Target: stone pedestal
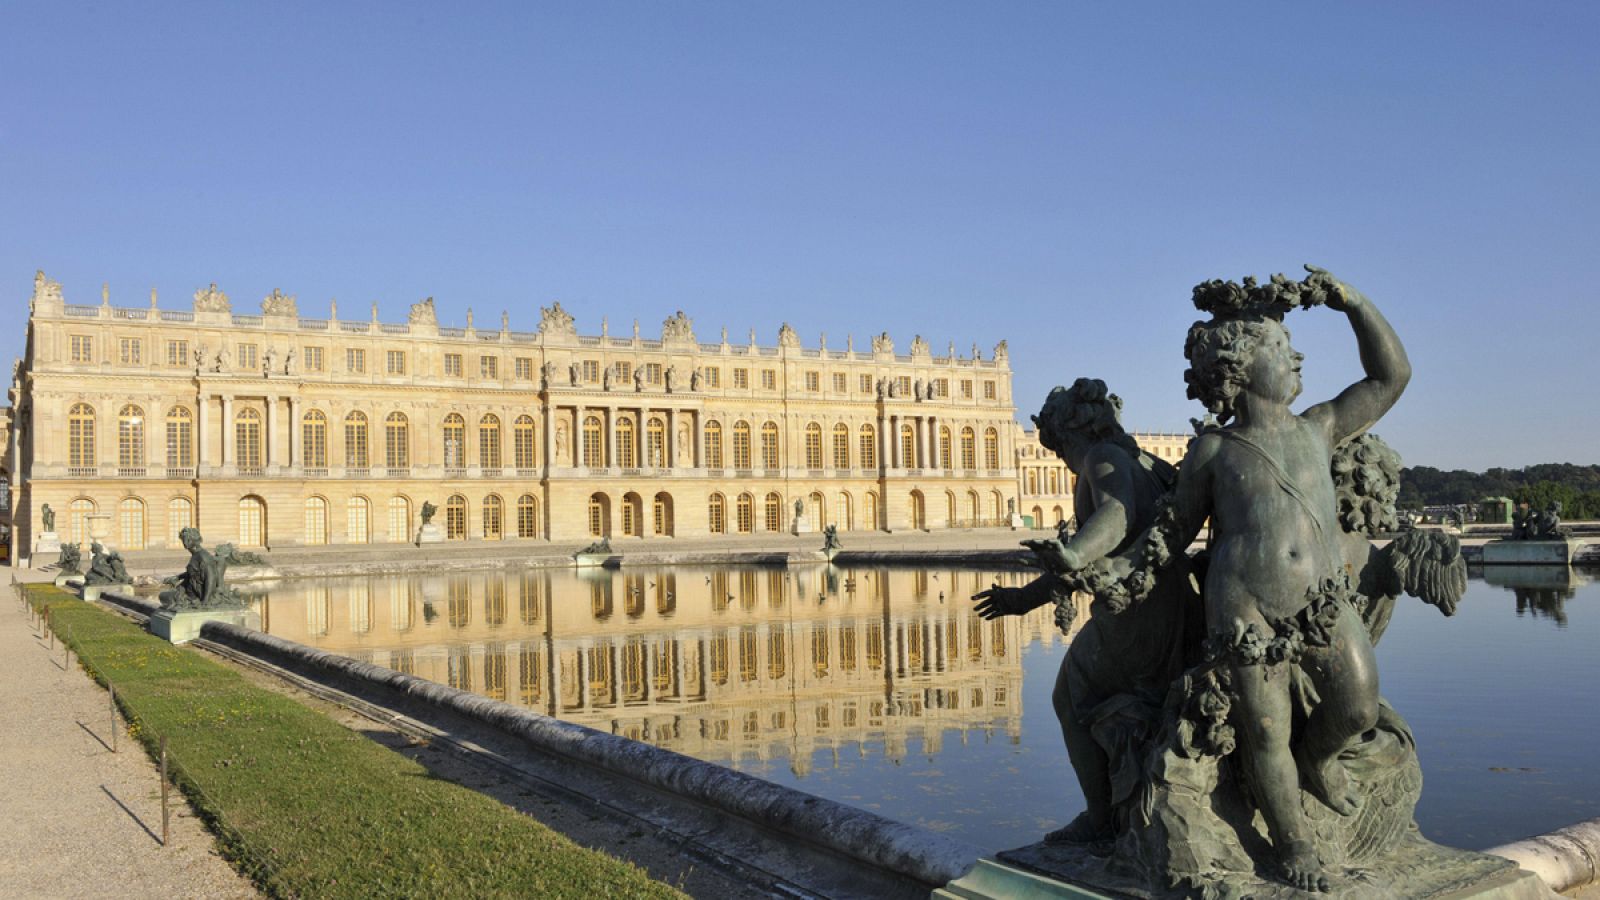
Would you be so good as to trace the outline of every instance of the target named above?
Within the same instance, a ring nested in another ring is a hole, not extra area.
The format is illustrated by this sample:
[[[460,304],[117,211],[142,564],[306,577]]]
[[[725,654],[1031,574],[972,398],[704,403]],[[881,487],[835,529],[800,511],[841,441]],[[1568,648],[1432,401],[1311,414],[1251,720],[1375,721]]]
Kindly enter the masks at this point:
[[[34,558],[43,560],[45,564],[53,563],[59,556],[61,548],[61,542],[57,533],[52,531],[47,531],[39,534],[36,540],[33,556]]]
[[[134,586],[130,583],[112,583],[110,584],[98,584],[92,585],[84,584],[82,588],[82,599],[87,602],[96,602],[104,592],[115,592],[130,595],[134,594]]]
[[[149,616],[149,632],[174,644],[186,643],[200,636],[201,628],[206,622],[219,621],[259,630],[261,626],[261,618],[258,613],[244,609],[187,610],[179,611],[162,609]]]
[[[612,553],[591,553],[579,552],[574,555],[574,566],[581,569],[588,568],[620,568],[622,558],[620,554]]]
[[[446,537],[442,528],[436,524],[430,522],[421,526],[419,530],[415,541],[417,545],[445,542]]]
[[[794,517],[791,524],[791,534],[796,535],[814,532],[816,530],[808,516],[803,513]]]
[[[1025,521],[1021,515],[1013,511],[1008,518],[1008,523],[1011,530],[1020,530],[1026,527]]]
[[[76,573],[63,573],[57,575],[53,582],[55,587],[67,590],[72,590],[77,588],[84,583],[84,575]]]
[[[1569,539],[1549,541],[1505,540],[1491,541],[1483,545],[1482,562],[1486,565],[1570,565],[1583,542]]]

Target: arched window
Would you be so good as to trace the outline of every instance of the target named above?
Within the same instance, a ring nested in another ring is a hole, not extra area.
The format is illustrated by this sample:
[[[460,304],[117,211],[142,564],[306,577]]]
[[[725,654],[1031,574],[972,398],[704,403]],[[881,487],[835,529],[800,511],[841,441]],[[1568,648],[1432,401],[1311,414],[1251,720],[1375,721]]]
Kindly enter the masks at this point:
[[[723,430],[720,422],[714,420],[706,423],[704,432],[706,468],[721,469],[724,465],[723,444],[722,439]]]
[[[961,431],[961,468],[969,470],[976,469],[976,435],[974,429],[970,427],[963,427]]]
[[[394,542],[409,542],[411,538],[410,504],[408,498],[397,495],[391,497],[388,502],[388,521],[389,541]]]
[[[370,542],[370,504],[367,498],[360,496],[348,498],[347,505],[347,518],[346,541],[353,544],[365,544]]]
[[[750,493],[741,493],[736,500],[736,522],[738,534],[748,534],[753,532],[754,524],[754,499]]]
[[[1031,467],[1026,470],[1026,493],[1033,496],[1039,492],[1038,475],[1037,469]]]
[[[166,417],[166,456],[168,468],[192,468],[194,464],[194,451],[193,418],[191,411],[181,406],[176,406],[170,409]]]
[[[642,537],[642,500],[637,493],[630,492],[624,495],[622,502],[622,532],[625,537]]]
[[[768,421],[761,427],[761,450],[763,467],[772,470],[780,468],[780,433],[777,424],[772,421]]]
[[[450,496],[446,502],[446,538],[452,540],[464,540],[466,536],[466,526],[467,504],[464,496],[456,494]]]
[[[522,538],[535,538],[538,534],[538,500],[531,494],[523,494],[517,500],[517,537]]]
[[[533,418],[527,415],[521,415],[514,421],[514,459],[515,467],[521,470],[531,469],[535,467],[536,430]]]
[[[782,532],[783,500],[777,492],[770,492],[765,496],[764,508],[765,530],[773,533]]]
[[[193,504],[187,497],[174,497],[169,500],[168,509],[168,531],[167,540],[170,547],[180,547],[179,534],[182,529],[193,525]]]
[[[303,467],[319,469],[327,467],[327,417],[321,410],[311,409],[302,416],[302,432],[301,455]]]
[[[407,415],[396,411],[387,415],[385,421],[385,466],[390,469],[402,469],[409,468],[409,427]]]
[[[652,508],[653,532],[655,536],[669,536],[673,534],[674,525],[673,520],[671,496],[665,492],[659,492],[654,496]]]
[[[1032,514],[1033,520],[1032,527],[1037,528],[1044,528],[1045,526],[1042,507],[1035,505],[1032,510]]]
[[[874,491],[867,491],[864,496],[863,508],[864,512],[864,522],[868,530],[876,530],[880,527],[879,522],[878,498]]]
[[[939,456],[942,467],[948,469],[956,468],[952,453],[952,440],[950,428],[941,426],[939,430]]]
[[[95,436],[95,411],[89,404],[77,403],[70,408],[68,417],[69,427],[69,468],[86,469],[97,466]]]
[[[583,424],[583,458],[585,466],[591,468],[605,468],[605,448],[603,440],[602,426],[599,417],[591,415],[586,417]]]
[[[994,471],[999,469],[999,439],[998,432],[994,427],[985,429],[984,441],[985,469]]]
[[[637,468],[637,432],[633,419],[626,417],[619,417],[616,424],[616,451],[618,468]]]
[[[129,404],[120,409],[118,420],[118,467],[124,469],[142,469],[146,464],[145,417],[143,409],[139,406]]]
[[[863,424],[859,431],[859,459],[862,469],[872,470],[877,468],[877,435],[874,426],[870,424]]]
[[[708,531],[712,534],[726,534],[726,501],[721,493],[712,493],[708,502]]]
[[[833,430],[832,452],[833,456],[833,468],[842,470],[850,468],[850,429],[845,423],[837,423]]]
[[[955,494],[950,491],[946,491],[946,523],[947,527],[954,527],[959,518],[957,506],[957,500]]]
[[[444,465],[448,468],[465,468],[465,425],[463,417],[455,413],[451,413],[444,418],[442,430],[444,457]]]
[[[808,496],[814,527],[820,530],[826,527],[829,523],[823,495],[819,492],[814,491]]]
[[[345,465],[350,468],[365,469],[370,467],[370,437],[368,417],[362,411],[351,411],[344,419]]]
[[[660,417],[651,417],[648,421],[646,427],[645,466],[664,469],[667,465],[665,449],[665,423]]]
[[[734,424],[732,432],[733,465],[735,469],[748,469],[752,468],[751,443],[751,429],[748,422],[741,420]]]
[[[130,497],[121,500],[118,507],[118,517],[120,549],[136,550],[145,548],[146,538],[145,504],[141,499]]]
[[[848,531],[854,529],[852,501],[851,495],[847,492],[841,492],[837,501],[837,516],[834,522],[840,530]]]
[[[991,491],[991,519],[996,522],[1001,521],[1003,516],[1004,502],[1003,495],[998,491]]]
[[[479,429],[479,467],[487,469],[499,469],[502,465],[501,438],[501,424],[499,418],[491,413],[480,418]]]
[[[328,514],[327,503],[324,498],[313,496],[305,500],[305,541],[307,545],[324,545],[329,543]]]
[[[246,470],[260,470],[263,466],[262,424],[260,411],[249,407],[239,410],[235,417],[237,465],[242,472]]]
[[[1059,475],[1060,473],[1058,469],[1053,468],[1048,471],[1048,485],[1049,493],[1053,495],[1060,493],[1060,482]]]
[[[915,428],[909,423],[901,423],[900,428],[900,464],[902,468],[918,468],[916,447]]]
[[[974,526],[981,520],[981,514],[980,499],[976,490],[969,490],[968,495],[970,517]]]
[[[498,495],[492,494],[485,497],[482,504],[483,537],[487,540],[501,540],[503,533],[503,501]]]
[[[1059,505],[1055,505],[1052,510],[1052,515],[1053,519],[1052,524],[1059,526],[1064,520],[1064,515],[1063,508]]]
[[[239,500],[239,545],[244,546],[265,546],[267,535],[267,513],[265,501],[257,495],[247,495]]]
[[[806,426],[804,436],[804,451],[806,468],[815,470],[823,468],[822,431],[820,424],[816,423],[811,423]]]
[[[69,531],[68,536],[71,543],[82,545],[89,541],[90,537],[89,533],[88,518],[96,513],[98,507],[92,499],[80,497],[73,500],[69,506]]]
[[[594,537],[606,537],[609,533],[609,504],[607,496],[598,492],[591,495],[588,507],[589,534]]]

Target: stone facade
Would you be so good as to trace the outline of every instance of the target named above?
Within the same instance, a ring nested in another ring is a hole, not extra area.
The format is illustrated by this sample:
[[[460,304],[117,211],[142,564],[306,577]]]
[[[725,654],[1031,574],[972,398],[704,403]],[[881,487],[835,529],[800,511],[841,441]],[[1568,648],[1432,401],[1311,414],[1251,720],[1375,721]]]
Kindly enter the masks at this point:
[[[584,336],[559,304],[541,311],[539,331],[513,331],[505,314],[491,330],[439,326],[430,299],[413,306],[405,323],[340,319],[336,305],[325,318],[310,318],[294,297],[275,290],[262,301],[260,315],[243,313],[216,284],[198,291],[189,310],[136,307],[69,305],[59,284],[37,275],[23,355],[14,373],[7,473],[13,473],[14,548],[28,556],[43,503],[52,504],[63,540],[101,536],[124,550],[175,547],[178,528],[196,523],[209,541],[264,547],[413,541],[424,502],[432,502],[450,539],[586,541],[598,534],[637,539],[792,530],[800,500],[806,528],[905,530],[1003,524],[1018,486],[1011,375],[1004,342],[991,357],[932,354],[920,337],[899,355],[886,335],[873,339],[873,350],[806,348],[786,324],[776,346],[696,339],[691,319],[680,312],[664,321],[660,337]]]
[[[1035,528],[1048,529],[1073,516],[1073,495],[1075,476],[1060,458],[1040,444],[1036,430],[1019,430],[1015,463],[1017,475],[1018,513]],[[1188,434],[1160,432],[1130,432],[1141,448],[1175,465],[1182,459],[1192,435]]]

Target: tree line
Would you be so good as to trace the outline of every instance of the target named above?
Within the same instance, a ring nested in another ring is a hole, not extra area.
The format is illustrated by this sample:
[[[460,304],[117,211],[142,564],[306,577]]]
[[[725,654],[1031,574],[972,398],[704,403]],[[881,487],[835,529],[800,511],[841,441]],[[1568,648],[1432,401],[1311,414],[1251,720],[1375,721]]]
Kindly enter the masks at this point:
[[[1475,507],[1484,497],[1509,497],[1515,502],[1528,501],[1535,509],[1543,509],[1553,500],[1563,503],[1563,519],[1600,519],[1600,465],[1576,465],[1568,463],[1545,463],[1519,469],[1491,468],[1482,473],[1459,470],[1446,471],[1426,466],[1402,468],[1398,506],[1403,509],[1419,509],[1430,506],[1469,504]]]

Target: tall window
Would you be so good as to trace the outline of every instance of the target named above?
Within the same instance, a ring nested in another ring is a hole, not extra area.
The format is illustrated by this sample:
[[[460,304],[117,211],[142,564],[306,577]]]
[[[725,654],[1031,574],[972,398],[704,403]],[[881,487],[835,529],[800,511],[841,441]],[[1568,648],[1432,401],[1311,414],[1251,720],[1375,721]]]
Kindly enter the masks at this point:
[[[879,526],[878,497],[874,491],[867,491],[864,497],[863,507],[865,524],[868,530],[876,530]]]
[[[304,414],[302,418],[302,460],[304,466],[312,468],[325,468],[327,464],[327,417],[322,411],[313,409]]]
[[[479,433],[479,467],[490,469],[498,469],[502,465],[500,420],[497,416],[490,414],[480,418]]]
[[[242,469],[260,469],[263,465],[262,427],[261,414],[253,408],[243,408],[235,417],[237,465]]]
[[[780,465],[780,433],[776,422],[768,421],[761,427],[761,454],[763,467],[767,469],[778,469]]]
[[[708,531],[713,534],[726,534],[726,502],[724,496],[719,493],[714,493],[709,497],[708,508]]]
[[[673,527],[671,509],[671,497],[665,493],[657,493],[653,500],[652,508],[653,534],[660,536],[672,535]]]
[[[962,468],[970,470],[976,468],[975,431],[970,427],[963,427],[961,433],[961,460]]]
[[[515,467],[519,469],[532,469],[535,465],[535,443],[536,439],[535,424],[533,418],[527,415],[521,415],[514,421],[514,459]]]
[[[598,493],[591,495],[588,508],[589,534],[594,537],[604,537],[608,529],[607,514],[607,504],[604,495]]]
[[[86,335],[71,335],[70,340],[70,361],[75,362],[93,362],[93,343],[92,336]]]
[[[875,429],[871,424],[863,424],[859,431],[859,454],[860,464],[863,469],[872,470],[877,468],[876,452],[877,448],[877,437]]]
[[[79,403],[73,405],[69,411],[69,468],[88,468],[97,465],[95,439],[95,410],[87,404]]]
[[[646,428],[645,463],[648,467],[663,468],[667,466],[665,451],[665,423],[660,417],[653,417],[648,420]]]
[[[517,501],[517,536],[521,538],[536,538],[538,533],[538,508],[537,499],[531,494],[522,494]]]
[[[345,451],[345,463],[347,467],[362,469],[370,467],[369,424],[368,418],[362,411],[351,411],[344,420]]]
[[[88,518],[97,512],[97,506],[92,499],[81,497],[73,500],[69,506],[69,539],[71,543],[82,544],[89,540]]]
[[[364,544],[370,542],[370,504],[366,497],[357,496],[349,498],[347,502],[347,530],[346,539],[348,543],[357,543]]]
[[[386,373],[389,375],[404,375],[406,372],[406,353],[402,350],[388,350],[386,353]]]
[[[637,430],[633,419],[624,417],[618,419],[616,425],[616,443],[617,465],[623,468],[635,468],[637,464]]]
[[[305,540],[308,545],[324,545],[329,543],[328,512],[326,500],[320,497],[310,497],[305,502]]]
[[[838,469],[848,469],[850,465],[850,429],[845,423],[837,423],[833,430],[832,452],[833,456],[833,468]]]
[[[782,531],[782,517],[783,505],[781,496],[775,492],[770,492],[765,496],[764,509],[764,525],[766,531],[775,533]]]
[[[466,502],[464,497],[460,495],[452,495],[446,501],[446,522],[447,538],[453,540],[464,540],[466,536]]]
[[[835,522],[841,530],[854,530],[854,523],[851,494],[842,491],[837,498],[837,517]]]
[[[119,362],[123,365],[142,365],[142,341],[138,338],[119,338]]]
[[[444,374],[450,377],[461,377],[463,374],[463,362],[462,355],[458,353],[446,353],[443,358]]]
[[[386,467],[393,469],[409,468],[409,443],[408,420],[404,413],[396,411],[388,414],[385,420],[385,458]]]
[[[444,465],[448,468],[461,468],[465,466],[464,455],[465,430],[464,425],[464,420],[459,414],[451,413],[443,421],[443,433]]]
[[[816,423],[811,423],[806,426],[804,440],[806,469],[821,469],[823,465],[822,438],[822,430],[820,425]]]
[[[169,500],[168,509],[168,533],[167,538],[169,546],[176,547],[180,545],[179,534],[183,528],[191,527],[193,523],[193,504],[187,497],[176,497]]]
[[[751,430],[748,422],[742,420],[735,423],[732,433],[733,465],[735,469],[751,469]]]
[[[583,457],[585,466],[591,468],[605,468],[605,449],[603,441],[602,425],[599,416],[591,416],[585,418],[583,426]]]
[[[194,464],[193,414],[185,407],[177,406],[170,409],[166,417],[166,439],[167,467],[172,468],[191,468]]]
[[[482,506],[483,535],[486,540],[501,540],[503,533],[503,500],[497,495],[491,494],[484,498]]]
[[[908,423],[902,423],[900,427],[900,464],[902,468],[914,468],[918,467],[916,451],[915,428]]]
[[[985,468],[991,471],[999,470],[999,437],[996,428],[990,427],[985,430],[984,439]]]
[[[239,544],[243,546],[264,546],[266,534],[266,503],[258,496],[248,495],[239,500]]]
[[[410,504],[407,497],[395,495],[388,500],[388,524],[389,538],[391,542],[408,542],[411,538]]]
[[[752,495],[748,493],[741,493],[738,497],[736,503],[736,521],[738,533],[743,534],[752,533],[754,525],[754,501]]]
[[[720,470],[724,466],[723,443],[722,439],[723,431],[720,422],[711,421],[705,424],[704,438],[705,444],[706,467]]]
[[[146,465],[145,418],[143,409],[136,405],[127,405],[120,409],[118,423],[118,464],[120,468],[141,468]]]
[[[141,499],[129,497],[120,501],[118,508],[119,540],[121,549],[144,549],[146,540],[145,505]]]
[[[939,460],[942,467],[948,469],[954,468],[954,461],[951,454],[952,448],[951,432],[948,427],[941,426],[939,430]]]
[[[624,495],[621,508],[622,528],[623,535],[627,537],[641,537],[641,522],[642,504],[637,494],[629,493]]]

